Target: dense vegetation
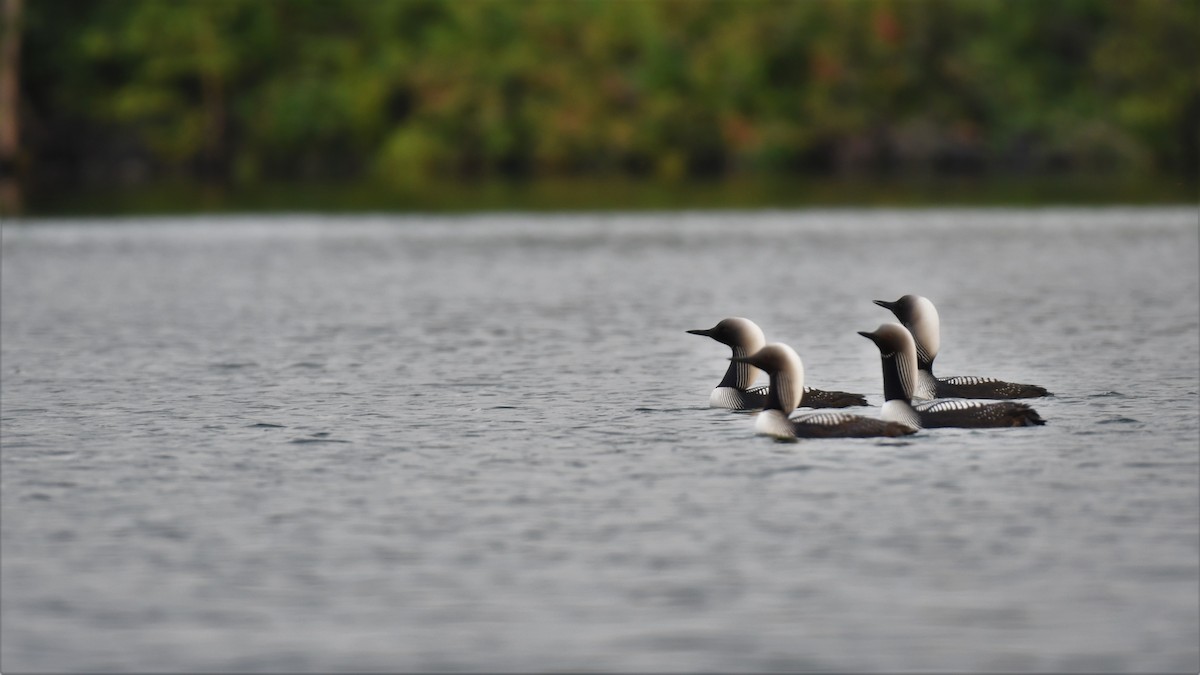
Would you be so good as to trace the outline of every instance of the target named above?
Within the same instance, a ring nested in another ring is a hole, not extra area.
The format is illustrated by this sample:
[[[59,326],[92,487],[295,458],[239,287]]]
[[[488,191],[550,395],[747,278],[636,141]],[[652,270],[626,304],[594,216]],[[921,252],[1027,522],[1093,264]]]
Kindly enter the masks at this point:
[[[810,1],[429,0],[338,2],[319,0],[31,0],[22,15],[21,114],[23,171],[30,182],[147,182],[171,175],[244,185],[281,180],[373,179],[397,187],[419,187],[442,176],[651,176],[657,179],[770,174],[925,174],[1077,172],[1195,176],[1200,169],[1200,2],[1189,0],[1056,0],[1052,2]]]

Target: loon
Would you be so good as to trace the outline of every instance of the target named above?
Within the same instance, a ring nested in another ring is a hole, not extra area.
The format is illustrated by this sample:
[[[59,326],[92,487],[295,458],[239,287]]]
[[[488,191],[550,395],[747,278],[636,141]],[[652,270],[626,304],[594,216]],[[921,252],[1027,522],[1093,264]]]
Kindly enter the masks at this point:
[[[757,433],[779,439],[813,438],[894,437],[915,433],[917,429],[912,425],[838,412],[811,412],[788,418],[800,402],[804,376],[802,360],[791,347],[782,343],[771,343],[749,356],[736,356],[731,359],[734,363],[750,365],[768,372],[770,383],[763,411],[756,416],[755,427]]]
[[[930,399],[954,397],[963,398],[1012,399],[1041,397],[1051,395],[1045,388],[1035,385],[1007,382],[991,378],[972,376],[961,376],[937,378],[933,375],[932,368],[934,360],[938,354],[940,341],[940,320],[934,304],[926,298],[918,295],[906,295],[893,302],[875,300],[874,303],[891,311],[902,324],[910,331],[916,343],[918,365],[917,385],[912,397],[919,399]]]
[[[730,365],[723,378],[710,395],[709,402],[710,407],[738,410],[754,410],[763,408],[767,400],[768,385],[752,386],[760,370],[747,363],[734,361]],[[725,318],[712,328],[685,331],[691,334],[706,336],[732,348],[733,357],[749,356],[763,347],[766,343],[763,331],[753,321],[739,317]],[[803,407],[822,408],[837,408],[868,405],[866,399],[861,395],[844,392],[804,388],[799,405]]]
[[[1046,424],[1040,415],[1027,404],[1010,401],[988,402],[960,399],[941,399],[912,403],[912,394],[916,386],[918,364],[916,343],[908,330],[900,324],[891,322],[880,325],[874,332],[858,332],[871,340],[879,347],[881,357],[885,400],[881,419],[904,423],[919,428],[952,427],[973,428],[1031,426]]]

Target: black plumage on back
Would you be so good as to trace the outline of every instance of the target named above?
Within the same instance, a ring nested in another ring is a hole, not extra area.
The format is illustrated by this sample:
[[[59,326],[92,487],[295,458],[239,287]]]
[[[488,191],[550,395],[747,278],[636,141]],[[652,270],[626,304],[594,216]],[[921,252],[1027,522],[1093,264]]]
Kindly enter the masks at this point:
[[[837,412],[815,412],[791,418],[796,438],[851,438],[896,437],[914,434],[914,428],[900,423],[874,418]]]
[[[1035,385],[1007,382],[995,379],[970,376],[952,376],[954,377],[936,378],[936,398],[972,398],[1011,399],[1031,398],[1048,396],[1049,392],[1045,388]]]
[[[805,388],[800,405],[801,407],[822,408],[840,408],[867,405],[866,398],[862,395],[839,391],[831,391]]]
[[[983,428],[1037,426],[1044,425],[1045,421],[1035,409],[1024,403],[1009,401],[990,402],[956,399],[930,401],[914,405],[924,428],[956,427]]]

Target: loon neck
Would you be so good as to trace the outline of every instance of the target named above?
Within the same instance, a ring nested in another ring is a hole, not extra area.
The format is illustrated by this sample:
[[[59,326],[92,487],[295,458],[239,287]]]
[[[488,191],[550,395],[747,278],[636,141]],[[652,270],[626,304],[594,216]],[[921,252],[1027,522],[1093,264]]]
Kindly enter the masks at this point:
[[[802,365],[786,369],[782,369],[771,374],[769,388],[764,410],[778,410],[786,416],[792,413],[799,405],[802,396],[803,380]]]
[[[760,371],[758,368],[748,363],[733,361],[729,366],[722,380],[717,386],[734,388],[740,391],[746,391],[753,385]],[[733,358],[745,357],[754,353],[758,348],[749,351],[743,346],[733,346],[732,351]]]
[[[935,306],[926,298],[920,297],[916,299],[912,313],[904,324],[910,331],[914,339],[917,357],[919,362],[927,362],[931,368],[933,362],[940,350],[940,318]]]
[[[786,415],[791,412],[785,409],[780,397],[780,390],[777,385],[775,378],[772,376],[768,390],[766,393],[766,399],[763,407],[764,411],[772,410],[782,412]]]
[[[885,400],[910,402],[916,387],[916,361],[908,355],[898,351],[881,356]]]

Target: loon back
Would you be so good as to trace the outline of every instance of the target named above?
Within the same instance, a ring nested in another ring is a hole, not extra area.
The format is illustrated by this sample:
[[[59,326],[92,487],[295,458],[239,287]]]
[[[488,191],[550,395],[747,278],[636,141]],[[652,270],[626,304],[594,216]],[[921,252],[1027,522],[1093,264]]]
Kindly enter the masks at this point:
[[[805,387],[799,407],[822,408],[841,408],[867,405],[867,400],[863,395],[846,392],[816,389]]]
[[[954,376],[935,379],[935,398],[1002,399],[1014,399],[1044,397],[1051,395],[1045,388],[1035,385],[1008,382],[996,379],[971,376]]]
[[[1038,426],[1046,424],[1044,419],[1031,407],[1026,404],[1012,401],[987,402],[978,400],[958,399],[941,399],[915,403],[899,400],[889,400],[884,405],[882,419],[923,428],[984,428]]]
[[[743,391],[733,387],[723,387],[719,386],[712,391],[709,402],[710,407],[742,411],[762,409],[766,405],[768,385],[759,385]],[[806,387],[803,391],[799,407],[818,408],[841,408],[867,405],[867,401],[862,395],[838,391],[828,391]]]
[[[918,429],[912,425],[899,422],[839,412],[816,412],[792,417],[796,438],[846,438],[897,437],[915,433]]]
[[[960,399],[942,399],[916,404],[915,409],[920,418],[921,426],[927,428],[949,427],[974,428],[1015,427],[1044,425],[1045,421],[1036,410],[1026,404],[1012,401],[988,402]]]
[[[841,412],[812,412],[789,418],[779,410],[771,409],[760,412],[755,421],[755,433],[783,440],[834,438],[855,438],[898,437],[915,433],[918,429],[911,425]]]

